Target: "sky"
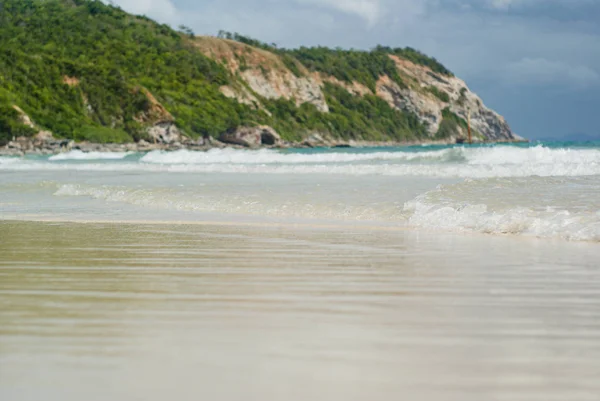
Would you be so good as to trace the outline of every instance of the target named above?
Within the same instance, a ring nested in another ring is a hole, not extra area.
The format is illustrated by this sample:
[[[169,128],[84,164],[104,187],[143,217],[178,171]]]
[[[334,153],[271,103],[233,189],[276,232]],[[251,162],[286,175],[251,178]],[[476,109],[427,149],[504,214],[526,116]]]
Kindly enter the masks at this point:
[[[465,80],[470,88],[481,96],[485,104],[503,115],[516,133],[529,139],[552,138],[573,138],[583,135],[600,138],[600,0],[112,0],[126,11],[144,15],[174,26],[187,25],[198,35],[216,35],[219,29],[236,32],[284,47],[323,45],[333,47],[368,49],[380,44],[395,47],[411,46],[435,57],[458,76]]]

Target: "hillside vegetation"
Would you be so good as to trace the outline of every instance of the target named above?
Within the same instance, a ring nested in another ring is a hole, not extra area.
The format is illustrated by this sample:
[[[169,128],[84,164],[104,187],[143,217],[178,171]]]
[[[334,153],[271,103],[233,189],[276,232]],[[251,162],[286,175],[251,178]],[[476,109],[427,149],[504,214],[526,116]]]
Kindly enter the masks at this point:
[[[97,141],[118,142],[146,139],[148,126],[170,120],[190,138],[214,136],[240,126],[271,125],[287,140],[299,140],[311,132],[318,132],[344,139],[385,140],[416,140],[433,136],[424,122],[411,112],[399,109],[377,95],[377,83],[381,76],[387,76],[401,89],[414,88],[415,84],[402,75],[390,55],[396,56],[425,67],[438,74],[452,78],[453,74],[435,60],[413,49],[378,47],[370,51],[319,48],[282,49],[236,34],[221,32],[219,36],[247,45],[247,51],[262,49],[273,53],[296,78],[319,74],[332,77],[342,82],[363,85],[371,91],[359,97],[335,83],[325,82],[320,87],[329,110],[321,110],[310,102],[301,102],[295,97],[269,97],[253,91],[241,77],[245,65],[237,70],[230,68],[227,60],[216,59],[200,51],[191,30],[185,28],[180,32],[142,16],[133,16],[116,7],[92,0],[0,0],[0,145],[14,136],[29,136],[42,129],[50,130],[58,137]],[[246,93],[254,100],[245,102],[223,93],[224,86]],[[448,95],[427,87],[424,92],[449,103]],[[27,124],[17,106],[36,124]],[[460,119],[448,110],[444,116],[453,121]],[[452,134],[447,128],[458,124],[444,124],[444,137]],[[265,78],[269,75],[268,67],[259,66]]]

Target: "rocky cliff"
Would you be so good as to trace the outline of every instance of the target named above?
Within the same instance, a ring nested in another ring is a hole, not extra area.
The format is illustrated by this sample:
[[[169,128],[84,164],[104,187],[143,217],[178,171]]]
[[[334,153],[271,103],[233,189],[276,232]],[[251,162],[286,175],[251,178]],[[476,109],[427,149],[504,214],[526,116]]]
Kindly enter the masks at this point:
[[[177,31],[146,18],[128,14],[117,7],[95,0],[34,0],[30,1],[4,0],[0,30],[0,41],[4,44],[0,65],[0,147],[17,137],[32,138],[39,132],[52,133],[54,138],[90,142],[122,143],[143,141],[154,144],[217,144],[222,141],[249,146],[259,145],[256,138],[265,138],[264,145],[304,144],[310,146],[367,142],[453,142],[466,139],[469,122],[476,141],[513,141],[522,139],[513,133],[503,118],[491,109],[458,78],[436,60],[410,48],[391,48],[379,46],[369,51],[316,48],[282,49],[236,34],[225,33],[217,37],[200,37]]]
[[[321,112],[326,113],[330,110],[323,89],[326,83],[340,86],[354,96],[375,95],[384,100],[394,109],[414,114],[427,129],[429,139],[444,139],[451,141],[467,138],[466,125],[469,117],[476,141],[519,141],[524,139],[512,132],[504,117],[485,106],[481,98],[469,89],[463,80],[453,75],[445,75],[437,73],[427,66],[417,64],[394,55],[388,55],[395,64],[399,74],[407,85],[402,87],[387,75],[381,75],[378,79],[375,92],[357,81],[343,81],[333,76],[318,72],[311,72],[299,63],[300,74],[292,72],[281,59],[280,55],[233,40],[211,37],[196,37],[193,44],[207,56],[224,65],[238,80],[237,85],[222,86],[221,91],[224,95],[260,109],[266,110],[258,98],[293,100],[297,106],[307,103],[315,106]],[[453,114],[458,122],[446,136],[440,137],[440,129],[445,117]]]

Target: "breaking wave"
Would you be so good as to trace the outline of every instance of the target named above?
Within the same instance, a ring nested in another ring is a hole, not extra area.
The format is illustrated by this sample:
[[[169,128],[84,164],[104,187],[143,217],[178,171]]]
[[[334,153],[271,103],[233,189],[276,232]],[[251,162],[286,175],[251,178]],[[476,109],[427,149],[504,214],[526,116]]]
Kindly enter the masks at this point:
[[[495,147],[475,148],[456,147],[430,151],[409,152],[405,151],[372,151],[368,153],[343,152],[301,153],[283,152],[265,149],[257,150],[215,149],[204,152],[182,150],[173,152],[157,151],[150,152],[141,158],[139,162],[155,164],[180,165],[240,164],[244,165],[271,164],[336,164],[360,162],[386,162],[398,164],[405,162],[431,164],[465,164],[475,166],[503,166],[552,165],[557,164],[578,166],[584,164],[600,167],[600,150],[594,149],[552,149],[540,145],[535,147],[523,148],[504,146]]]
[[[557,238],[569,240],[600,242],[600,180],[590,178],[566,179],[533,177],[525,179],[503,179],[469,180],[455,185],[441,185],[435,190],[428,192],[405,204],[404,209],[410,225],[425,228],[497,234],[511,234],[547,238]]]
[[[405,221],[401,206],[396,202],[387,202],[368,205],[343,203],[338,200],[314,199],[309,196],[305,197],[296,195],[265,193],[244,194],[240,193],[210,193],[170,188],[144,188],[140,189],[121,186],[94,186],[75,184],[66,184],[59,187],[53,196],[66,197],[87,197],[108,202],[118,202],[147,208],[191,212],[231,214],[240,215],[263,216],[283,218],[320,219],[328,220],[381,222],[392,221],[400,222]]]
[[[83,152],[79,150],[74,150],[64,153],[57,154],[49,157],[48,161],[55,161],[78,160],[119,160],[123,159],[129,155],[133,154],[133,152]]]
[[[561,178],[556,177],[468,179],[456,184],[441,185],[436,189],[422,194],[407,202],[396,202],[388,195],[381,201],[343,202],[344,196],[333,197],[293,194],[284,189],[280,191],[269,190],[246,193],[237,191],[231,192],[202,187],[190,188],[136,188],[121,186],[93,186],[77,184],[66,184],[59,187],[54,196],[83,196],[110,202],[119,202],[147,208],[182,211],[266,216],[286,218],[301,218],[352,221],[365,221],[446,231],[473,232],[489,234],[506,234],[580,241],[600,242],[600,180],[596,177]]]
[[[218,164],[244,164],[249,165],[266,164],[327,164],[361,162],[376,162],[380,161],[399,162],[427,162],[431,163],[458,162],[466,160],[459,149],[448,149],[425,152],[385,151],[362,153],[329,151],[320,153],[307,153],[285,152],[266,149],[256,150],[212,149],[205,152],[182,150],[172,152],[154,151],[147,154],[139,160],[144,163],[161,164],[190,164],[195,165]]]
[[[173,152],[155,151],[145,154],[85,152],[75,151],[54,156],[47,160],[20,158],[0,158],[0,170],[65,170],[88,171],[123,171],[193,173],[291,174],[330,174],[351,175],[424,176],[454,178],[473,178],[550,176],[587,176],[600,174],[600,149],[554,149],[541,146],[526,148],[505,146],[474,148],[457,147],[434,150],[388,151],[373,150],[365,151],[331,151],[312,153],[301,153],[292,151],[216,149],[205,152],[182,150]]]

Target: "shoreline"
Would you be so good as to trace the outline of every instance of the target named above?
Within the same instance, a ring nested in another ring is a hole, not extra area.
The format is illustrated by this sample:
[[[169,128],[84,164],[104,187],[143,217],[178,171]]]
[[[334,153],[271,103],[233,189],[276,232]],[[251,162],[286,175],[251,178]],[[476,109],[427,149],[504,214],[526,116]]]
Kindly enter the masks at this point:
[[[263,145],[252,147],[226,143],[213,139],[204,144],[203,140],[167,143],[151,143],[144,141],[128,143],[107,143],[75,142],[71,140],[53,140],[36,141],[31,138],[19,137],[0,148],[0,156],[12,156],[21,157],[27,155],[49,156],[75,150],[85,153],[96,152],[110,153],[131,152],[141,153],[155,151],[172,151],[185,150],[203,152],[213,149],[245,149],[249,150],[270,149],[300,149],[323,148],[337,149],[344,148],[404,147],[426,145],[449,145],[460,144],[455,141],[445,140],[413,141],[346,141],[324,143],[311,145],[306,142],[282,142],[276,145]],[[503,140],[499,141],[479,141],[472,144],[522,143],[530,143],[526,140]]]
[[[21,216],[12,216],[8,218],[0,218],[0,224],[29,223],[52,223],[86,225],[104,225],[155,226],[204,226],[227,227],[272,228],[309,229],[346,230],[349,228],[362,231],[381,231],[388,232],[415,231],[415,227],[409,226],[373,224],[377,222],[366,222],[363,224],[349,223],[330,221],[319,221],[321,220],[298,222],[300,221],[283,221],[219,220],[171,220],[159,219],[155,220],[147,219],[110,219],[104,218],[86,219],[66,218],[58,216],[57,217],[39,216],[25,214]]]
[[[307,230],[346,231],[350,229],[356,232],[401,233],[426,234],[430,236],[460,238],[501,238],[520,242],[551,243],[589,245],[597,246],[597,242],[593,240],[569,240],[511,233],[489,233],[474,231],[455,231],[451,230],[426,228],[409,225],[393,225],[375,224],[378,222],[362,222],[365,224],[348,223],[332,221],[322,221],[318,220],[301,222],[297,221],[262,221],[240,220],[189,220],[113,219],[100,218],[86,219],[70,219],[59,216],[55,217],[28,215],[0,218],[0,229],[2,225],[19,224],[53,224],[83,226],[94,225],[98,226],[161,227],[199,227],[232,228],[263,229]]]

